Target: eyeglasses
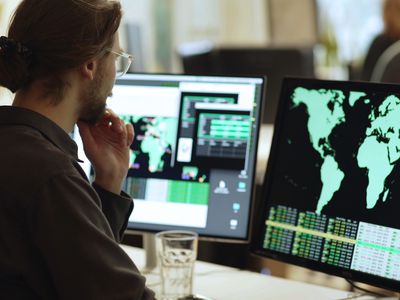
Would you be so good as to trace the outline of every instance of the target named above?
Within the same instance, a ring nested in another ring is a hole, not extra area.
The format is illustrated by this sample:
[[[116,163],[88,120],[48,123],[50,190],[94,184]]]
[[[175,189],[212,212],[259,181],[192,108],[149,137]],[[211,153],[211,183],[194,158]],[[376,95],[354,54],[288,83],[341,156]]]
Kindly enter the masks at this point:
[[[133,56],[129,54],[124,52],[120,52],[114,51],[110,49],[107,49],[107,51],[116,55],[116,62],[115,60],[116,66],[116,77],[120,77],[126,74],[129,69],[130,66],[133,61]]]

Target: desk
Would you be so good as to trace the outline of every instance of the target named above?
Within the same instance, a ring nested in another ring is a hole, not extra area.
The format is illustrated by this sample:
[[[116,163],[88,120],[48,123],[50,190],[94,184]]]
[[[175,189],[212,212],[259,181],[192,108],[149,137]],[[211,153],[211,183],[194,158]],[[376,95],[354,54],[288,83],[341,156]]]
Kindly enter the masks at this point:
[[[325,287],[308,284],[256,273],[199,261],[195,263],[194,293],[206,296],[216,300],[291,300],[295,299],[304,300],[345,299],[349,294],[348,292]],[[122,245],[121,246],[139,268],[143,267],[145,259],[145,254],[143,249]],[[160,287],[160,280],[157,273],[146,275],[148,286],[156,292],[158,292]]]

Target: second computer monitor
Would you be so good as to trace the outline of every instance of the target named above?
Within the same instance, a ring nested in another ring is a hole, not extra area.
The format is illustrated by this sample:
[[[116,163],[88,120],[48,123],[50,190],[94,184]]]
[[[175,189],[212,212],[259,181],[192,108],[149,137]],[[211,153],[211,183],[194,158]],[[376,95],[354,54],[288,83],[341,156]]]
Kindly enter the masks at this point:
[[[256,253],[323,272],[396,290],[400,288],[400,224],[399,220],[400,202],[400,87],[396,85],[298,79],[286,79],[283,84],[281,100],[264,187],[262,208],[259,212],[253,244],[253,249]]]
[[[171,229],[186,229],[193,230],[206,237],[243,241],[248,239],[250,215],[252,207],[253,189],[264,77],[236,77],[145,74],[130,74],[116,81],[112,96],[106,104],[126,122],[134,125],[135,137],[130,149],[130,166],[124,189],[135,201],[135,208],[129,219],[128,229],[153,232]]]

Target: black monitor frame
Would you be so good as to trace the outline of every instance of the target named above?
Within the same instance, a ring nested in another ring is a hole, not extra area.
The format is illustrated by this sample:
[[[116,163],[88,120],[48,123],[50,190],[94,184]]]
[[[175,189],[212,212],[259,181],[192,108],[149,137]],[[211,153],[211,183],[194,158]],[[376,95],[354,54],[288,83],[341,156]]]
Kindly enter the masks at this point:
[[[400,292],[400,286],[399,281],[394,280],[362,272],[326,264],[319,261],[315,261],[276,251],[268,250],[263,247],[263,243],[266,230],[265,223],[267,219],[268,210],[272,205],[271,193],[274,175],[277,168],[277,161],[279,154],[282,131],[287,124],[285,113],[289,104],[289,98],[292,92],[292,88],[296,86],[303,86],[307,88],[314,88],[318,89],[325,88],[334,88],[339,89],[342,87],[348,90],[364,90],[380,92],[384,93],[390,91],[400,96],[400,85],[376,83],[348,81],[334,81],[299,78],[285,78],[282,85],[281,94],[277,117],[267,170],[259,202],[255,219],[250,247],[251,252],[256,255],[269,258],[291,264],[317,271],[337,276],[353,281],[357,281],[390,290]],[[400,222],[398,227],[400,230]],[[301,199],[296,200],[301,201]]]

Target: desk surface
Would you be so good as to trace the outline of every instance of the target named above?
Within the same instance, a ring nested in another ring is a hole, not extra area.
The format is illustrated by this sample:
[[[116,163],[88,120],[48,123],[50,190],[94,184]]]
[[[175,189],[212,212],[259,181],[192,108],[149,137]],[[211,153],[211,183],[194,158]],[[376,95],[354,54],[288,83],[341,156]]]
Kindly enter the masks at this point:
[[[299,299],[304,300],[345,299],[349,296],[349,292],[285,279],[256,273],[199,261],[197,261],[195,266],[194,289],[194,293],[206,296],[216,300],[274,300]],[[122,245],[122,247],[139,268],[144,267],[145,258],[145,254],[143,249]],[[157,293],[160,286],[160,279],[156,271],[147,275],[147,285]]]

